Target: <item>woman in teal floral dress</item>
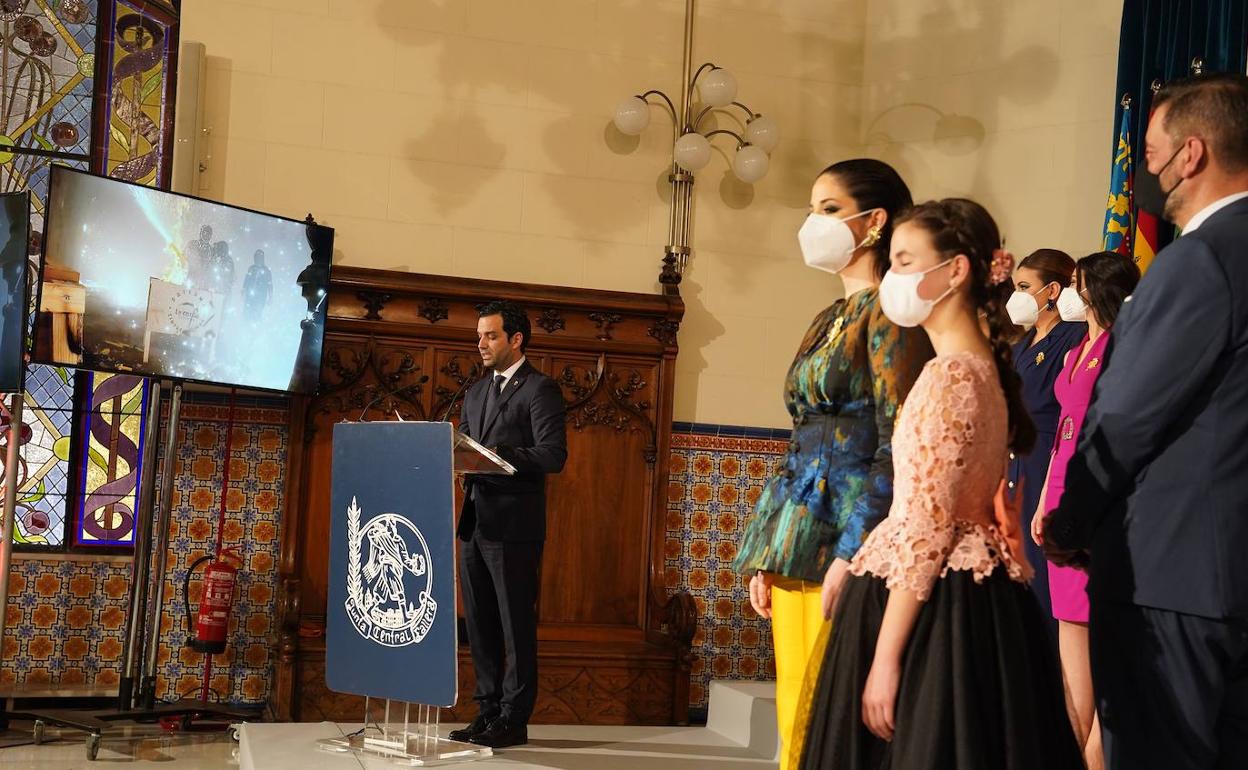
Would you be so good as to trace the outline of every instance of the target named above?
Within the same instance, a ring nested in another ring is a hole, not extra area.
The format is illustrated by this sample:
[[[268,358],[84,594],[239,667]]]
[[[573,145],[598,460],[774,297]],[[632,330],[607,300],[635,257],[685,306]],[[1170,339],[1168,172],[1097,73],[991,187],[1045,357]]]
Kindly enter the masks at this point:
[[[817,315],[801,344],[786,381],[785,401],[793,420],[792,439],[785,457],[764,489],[742,539],[734,568],[750,576],[750,603],[761,616],[771,619],[776,662],[778,720],[782,744],[781,767],[788,767],[791,732],[808,660],[834,603],[849,563],[871,529],[886,516],[892,499],[891,433],[900,405],[933,351],[922,329],[901,329],[887,320],[879,308],[877,286],[889,266],[888,248],[893,218],[912,203],[908,188],[891,166],[869,158],[842,161],[822,171],[812,187],[810,215],[798,234],[805,262],[810,266],[840,274],[848,294]]]

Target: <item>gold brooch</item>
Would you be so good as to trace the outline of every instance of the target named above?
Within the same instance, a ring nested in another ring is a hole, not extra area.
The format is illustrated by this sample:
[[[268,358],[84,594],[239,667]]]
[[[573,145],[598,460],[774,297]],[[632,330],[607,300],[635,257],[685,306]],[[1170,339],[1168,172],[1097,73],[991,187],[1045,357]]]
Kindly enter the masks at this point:
[[[1098,367],[1100,362],[1098,357],[1094,357],[1089,360],[1087,364],[1086,369],[1090,370]]]
[[[1045,359],[1045,355],[1043,351],[1038,352],[1035,358],[1035,363],[1038,367]]]

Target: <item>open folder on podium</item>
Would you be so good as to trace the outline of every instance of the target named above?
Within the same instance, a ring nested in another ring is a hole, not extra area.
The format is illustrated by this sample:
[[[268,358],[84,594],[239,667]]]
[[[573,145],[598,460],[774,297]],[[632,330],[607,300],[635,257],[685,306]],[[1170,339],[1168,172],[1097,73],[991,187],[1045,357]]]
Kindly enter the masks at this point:
[[[446,422],[384,422],[337,423],[333,434],[328,601],[326,631],[326,683],[330,690],[389,701],[420,705],[422,714],[436,714],[436,708],[453,706],[457,698],[457,627],[455,593],[455,474],[515,474],[515,467]],[[338,750],[372,751],[396,758],[430,759],[430,750],[446,758],[464,751],[478,752],[483,748],[437,738],[435,717],[426,717],[414,734],[406,723],[401,731],[382,730],[383,735],[342,740]],[[417,756],[408,751],[415,736],[421,736]]]

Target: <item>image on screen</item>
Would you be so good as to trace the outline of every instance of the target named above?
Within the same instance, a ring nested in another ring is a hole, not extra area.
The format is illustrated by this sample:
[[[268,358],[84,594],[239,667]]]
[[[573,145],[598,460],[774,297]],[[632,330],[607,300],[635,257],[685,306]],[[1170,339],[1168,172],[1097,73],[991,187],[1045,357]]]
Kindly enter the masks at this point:
[[[267,390],[312,392],[318,383],[333,239],[332,229],[53,166],[48,196],[34,356],[39,362],[112,372],[126,372]]]
[[[0,366],[0,392],[9,393],[21,391],[25,366],[25,328],[28,310],[27,275],[29,232],[29,195],[25,192],[0,195],[0,282]]]

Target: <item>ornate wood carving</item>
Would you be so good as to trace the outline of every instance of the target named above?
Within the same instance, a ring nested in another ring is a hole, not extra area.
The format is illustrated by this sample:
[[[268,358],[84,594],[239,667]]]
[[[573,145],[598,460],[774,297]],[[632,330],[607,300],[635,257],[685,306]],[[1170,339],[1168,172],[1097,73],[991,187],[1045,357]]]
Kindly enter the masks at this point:
[[[343,415],[357,420],[366,409],[375,409],[390,416],[397,410],[406,419],[427,420],[422,394],[429,377],[420,373],[421,368],[412,352],[403,349],[379,345],[375,338],[370,337],[364,349],[330,338],[326,339],[321,389],[309,407],[317,413]]]
[[[384,307],[386,303],[390,301],[391,295],[383,292],[363,291],[359,291],[356,296],[363,302],[367,312],[365,318],[371,320],[381,320],[380,312]]]
[[[679,322],[666,319],[662,319],[655,322],[648,331],[648,335],[659,341],[662,344],[666,346],[675,345],[680,325]]]
[[[485,371],[479,357],[466,355],[453,355],[439,369],[439,373],[444,376],[450,383],[437,385],[434,392],[437,400],[433,413],[441,420],[456,418],[461,414],[463,393],[470,384],[481,377]]]
[[[650,415],[652,403],[638,395],[644,395],[648,386],[643,374],[635,368],[626,370],[609,367],[605,355],[599,357],[595,371],[571,363],[563,367],[556,379],[565,395],[570,423],[574,430],[580,431],[590,426],[606,426],[616,431],[637,430],[646,434],[648,441],[642,451],[647,463],[654,463],[657,457],[657,433],[655,424]]]
[[[432,324],[437,324],[440,320],[445,320],[449,318],[449,311],[447,306],[444,301],[436,297],[432,297],[427,299],[420,304],[419,315],[427,320]]]
[[[566,329],[566,322],[558,310],[553,308],[546,308],[542,313],[536,322],[536,325],[552,335],[559,331]]]
[[[601,379],[601,368],[594,371],[575,365],[568,365],[563,368],[556,379],[564,393],[564,397],[568,411],[572,414],[574,423],[576,410],[583,405],[596,390]]]
[[[316,637],[324,623],[330,512],[328,508],[332,425],[342,419],[355,420],[366,408],[372,419],[437,419],[458,417],[462,389],[484,373],[476,349],[475,308],[487,298],[503,297],[519,301],[547,334],[536,337],[527,352],[532,365],[556,378],[569,405],[569,465],[548,481],[548,540],[539,609],[541,683],[535,720],[594,723],[683,723],[687,718],[692,640],[697,616],[689,594],[670,595],[663,580],[667,466],[655,460],[669,450],[676,350],[673,336],[684,311],[679,296],[628,294],[344,268],[336,268],[330,290],[322,390],[292,412],[292,446],[299,448],[289,460],[288,503],[282,525],[282,611],[278,624],[273,713],[284,719],[359,719],[362,700],[329,692],[324,685],[324,641]],[[471,717],[472,670],[466,647],[461,649],[462,702],[452,718]],[[375,312],[362,298],[378,299]]]
[[[617,313],[601,312],[593,312],[588,315],[590,320],[594,321],[598,328],[598,333],[597,338],[602,341],[610,341],[612,338],[612,330],[615,324],[618,324],[622,320],[622,316]]]

